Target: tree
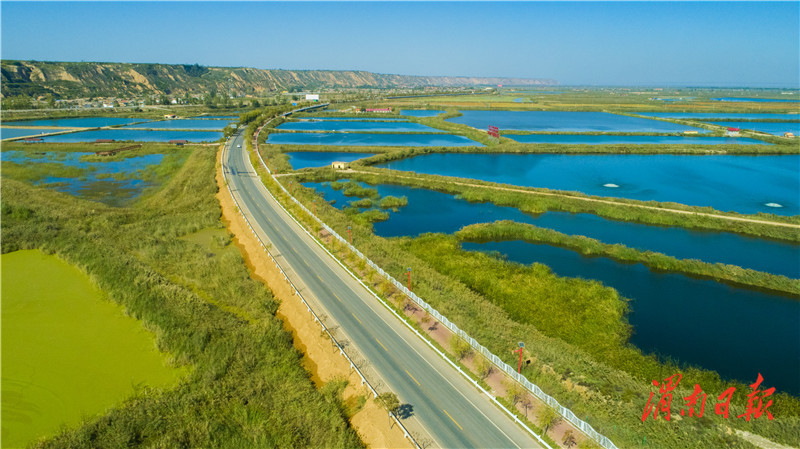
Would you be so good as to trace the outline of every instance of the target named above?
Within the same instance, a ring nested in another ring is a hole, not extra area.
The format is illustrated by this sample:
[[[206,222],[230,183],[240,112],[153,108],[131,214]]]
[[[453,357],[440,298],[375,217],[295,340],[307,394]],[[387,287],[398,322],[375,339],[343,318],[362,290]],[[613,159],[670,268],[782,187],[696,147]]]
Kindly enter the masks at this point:
[[[539,426],[543,429],[543,433],[547,433],[548,429],[557,426],[562,420],[561,416],[551,407],[545,406],[540,413],[538,418],[538,422]]]
[[[376,401],[380,405],[389,412],[394,415],[399,408],[400,404],[399,400],[395,394],[391,392],[386,392],[377,396]]]
[[[574,432],[570,429],[569,429],[565,431],[565,432],[562,439],[562,443],[568,448],[569,448],[577,444],[577,441],[574,435]]]
[[[483,356],[478,356],[475,361],[475,367],[481,380],[485,380],[492,372],[493,368],[491,363]]]
[[[509,379],[503,383],[506,388],[506,399],[514,406],[520,401],[525,393],[524,388],[517,382],[511,379]]]
[[[453,352],[458,358],[460,360],[464,359],[471,351],[471,346],[465,341],[456,335],[452,335],[450,339],[450,345]]]

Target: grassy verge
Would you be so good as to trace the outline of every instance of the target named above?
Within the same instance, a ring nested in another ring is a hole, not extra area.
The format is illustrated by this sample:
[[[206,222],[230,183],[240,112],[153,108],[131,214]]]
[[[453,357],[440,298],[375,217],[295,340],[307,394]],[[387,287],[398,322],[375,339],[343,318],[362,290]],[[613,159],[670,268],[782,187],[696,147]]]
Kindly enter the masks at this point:
[[[215,152],[196,150],[165,188],[130,208],[112,208],[5,179],[2,185],[2,252],[38,248],[57,255],[86,271],[95,283],[156,335],[158,348],[170,354],[177,365],[192,365],[192,372],[178,387],[167,391],[143,389],[133,397],[99,417],[86,417],[83,424],[37,444],[41,447],[100,447],[137,446],[160,447],[362,447],[359,438],[347,423],[345,408],[334,391],[317,391],[300,365],[300,357],[274,313],[278,307],[270,292],[251,278],[238,251],[217,254],[185,237],[209,228],[222,229],[214,179]]]
[[[602,256],[629,263],[641,263],[654,270],[666,272],[676,272],[723,282],[734,285],[760,289],[790,296],[800,300],[800,280],[725,264],[705,262],[693,259],[679,259],[656,252],[638,250],[619,244],[606,244],[597,240],[583,236],[573,236],[528,224],[518,223],[510,221],[471,225],[463,228],[454,235],[461,241],[483,242],[496,241],[521,240],[534,243],[544,243],[576,251],[585,256]]]

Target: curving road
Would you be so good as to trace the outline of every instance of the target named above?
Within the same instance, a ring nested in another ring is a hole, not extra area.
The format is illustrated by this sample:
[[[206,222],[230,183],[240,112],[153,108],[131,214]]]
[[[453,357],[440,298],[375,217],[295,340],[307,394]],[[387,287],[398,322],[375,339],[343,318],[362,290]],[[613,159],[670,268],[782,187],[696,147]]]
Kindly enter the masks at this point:
[[[401,402],[412,407],[413,415],[410,419],[423,428],[438,447],[449,448],[471,447],[478,448],[536,448],[541,447],[534,439],[446,362],[399,320],[329,255],[298,225],[288,216],[268,193],[256,175],[246,153],[242,132],[230,139],[232,143],[225,153],[223,165],[230,186],[242,210],[263,241],[271,243],[281,265],[289,274],[305,298],[313,303],[318,313],[323,312],[337,324],[348,340],[369,361],[368,372],[375,371],[387,388],[397,394]]]

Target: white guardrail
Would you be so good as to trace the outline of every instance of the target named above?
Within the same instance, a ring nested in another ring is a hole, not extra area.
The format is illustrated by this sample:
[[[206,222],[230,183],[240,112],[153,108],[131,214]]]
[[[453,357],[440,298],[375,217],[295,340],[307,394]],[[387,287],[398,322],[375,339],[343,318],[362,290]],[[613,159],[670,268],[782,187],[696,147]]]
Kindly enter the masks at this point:
[[[339,350],[340,354],[344,356],[350,364],[351,369],[358,373],[360,377],[362,385],[366,385],[368,389],[377,398],[379,394],[366,378],[365,376],[350,357],[344,350],[343,347],[332,334],[315,312],[311,306],[305,299],[264,243],[255,231],[233,193],[228,182],[224,167],[224,153],[230,146],[230,140],[224,144],[220,160],[222,165],[223,177],[226,186],[239,212],[244,219],[249,228],[260,244],[262,248],[270,258],[292,288],[293,294],[298,296],[307,309],[312,315],[316,323],[319,323],[324,332],[327,334],[333,343]],[[404,433],[404,437],[408,439],[417,449],[422,449],[410,433],[394,413],[389,412],[390,417],[396,422]]]
[[[283,191],[305,212],[315,220],[336,239],[347,247],[399,290],[448,328],[452,332],[468,342],[473,349],[481,354],[538,398],[553,408],[567,420],[603,447],[607,449],[619,449],[616,445],[608,438],[596,431],[591,425],[577,417],[572,411],[562,405],[554,398],[544,392],[538,387],[471,337],[422,299],[368,258],[298,201],[275,177],[261,156],[257,146],[258,136],[261,130],[269,121],[256,132],[254,150],[263,166],[273,178]],[[287,112],[284,116],[292,114]]]

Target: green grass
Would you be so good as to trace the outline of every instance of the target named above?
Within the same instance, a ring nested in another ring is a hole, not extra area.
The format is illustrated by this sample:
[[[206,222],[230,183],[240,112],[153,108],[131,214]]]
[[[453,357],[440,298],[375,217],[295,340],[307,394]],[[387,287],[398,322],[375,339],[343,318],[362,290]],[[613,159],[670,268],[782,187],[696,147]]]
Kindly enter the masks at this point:
[[[72,448],[133,446],[154,447],[309,447],[344,448],[364,446],[346,420],[346,411],[338,398],[315,389],[281,321],[275,317],[277,302],[263,284],[252,279],[238,251],[228,251],[221,215],[214,178],[215,152],[197,147],[174,176],[161,189],[130,207],[114,208],[7,179],[2,182],[2,253],[37,248],[56,255],[86,272],[94,283],[156,336],[157,348],[171,355],[176,364],[193,366],[183,382],[173,389],[140,388],[134,396],[97,417],[85,416],[77,426],[69,426],[36,447]]]
[[[114,173],[99,175],[97,181],[88,183],[78,192],[80,197],[114,206],[124,206],[155,193],[182,167],[192,150],[185,147],[155,143],[144,143],[141,147],[131,151],[123,151],[111,156],[86,155],[79,158],[81,162],[99,164],[124,161],[126,159],[159,153],[164,156],[159,164],[149,166],[145,169],[129,173]],[[44,182],[48,177],[63,178],[71,178],[85,181],[97,168],[91,165],[85,168],[64,165],[54,162],[30,163],[21,164],[8,161],[2,161],[2,177],[33,184],[41,184],[45,187],[59,189],[65,182]],[[41,144],[33,145],[17,143],[3,144],[3,151],[22,151],[31,159],[43,158],[43,153],[54,153],[56,161],[64,159],[70,152],[90,152],[115,149],[130,146],[117,144],[102,147],[89,144]],[[146,187],[122,188],[113,181],[135,180],[144,181]]]
[[[173,386],[185,370],[168,367],[164,355],[157,351],[153,336],[143,328],[141,323],[126,314],[120,306],[107,300],[83,272],[54,256],[48,256],[37,250],[25,250],[2,255],[2,367],[2,425],[3,447],[23,447],[40,437],[50,436],[62,426],[75,426],[85,416],[95,416],[133,394],[144,385],[160,388]]]
[[[627,263],[641,263],[654,270],[665,272],[676,272],[728,283],[734,285],[766,290],[800,299],[800,280],[732,265],[709,263],[694,259],[679,259],[656,252],[644,251],[618,244],[606,244],[598,240],[579,235],[574,236],[528,224],[505,221],[499,221],[494,223],[475,224],[463,228],[454,235],[461,241],[485,242],[492,241],[509,241],[520,240],[535,243],[544,243],[576,251],[583,256],[602,256]]]

